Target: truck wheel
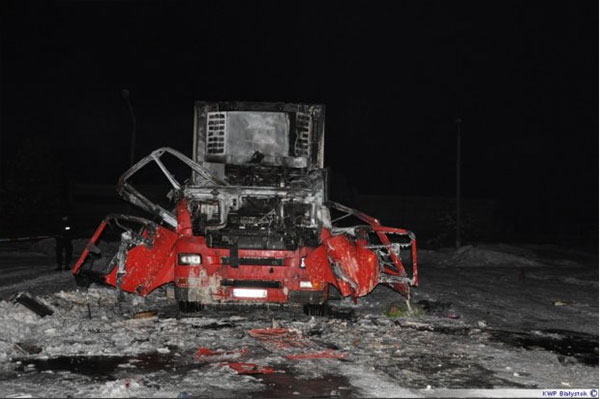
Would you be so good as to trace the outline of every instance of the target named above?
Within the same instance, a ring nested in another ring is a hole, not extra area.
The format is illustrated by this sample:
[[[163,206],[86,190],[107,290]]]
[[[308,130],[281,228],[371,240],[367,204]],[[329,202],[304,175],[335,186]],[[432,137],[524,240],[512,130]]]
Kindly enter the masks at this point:
[[[315,316],[325,316],[327,313],[327,308],[326,304],[305,304],[303,308],[304,312],[306,315]]]
[[[87,276],[75,275],[75,281],[77,286],[87,288],[89,287],[91,283],[88,277]]]
[[[178,305],[181,312],[186,313],[192,313],[201,311],[204,307],[202,303],[196,302],[182,301],[178,301]]]

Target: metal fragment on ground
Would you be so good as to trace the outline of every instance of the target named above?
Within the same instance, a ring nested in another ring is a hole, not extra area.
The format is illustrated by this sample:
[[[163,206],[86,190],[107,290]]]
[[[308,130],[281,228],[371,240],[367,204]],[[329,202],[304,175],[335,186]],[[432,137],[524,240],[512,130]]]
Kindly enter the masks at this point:
[[[247,348],[242,348],[238,350],[228,351],[218,350],[214,350],[204,347],[200,347],[196,354],[196,360],[203,362],[215,362],[227,360],[232,360],[237,359],[241,357],[247,353]]]
[[[239,374],[270,374],[278,372],[282,372],[270,367],[262,366],[253,363],[233,362],[228,362],[226,365],[237,372]]]
[[[310,342],[304,338],[299,330],[287,328],[265,328],[263,329],[253,329],[249,331],[249,335],[267,344],[279,349],[298,347],[305,347],[310,345]]]
[[[157,316],[157,312],[152,310],[150,311],[142,311],[135,314],[133,316],[134,319],[142,319],[153,318]]]
[[[303,353],[286,355],[285,357],[290,360],[296,360],[317,359],[329,358],[332,359],[344,359],[348,356],[346,353],[342,353],[335,350],[326,350],[324,351],[307,353]]]
[[[21,304],[33,312],[37,314],[41,317],[51,315],[55,312],[50,307],[33,297],[29,293],[23,292],[19,292],[11,298],[12,302]]]

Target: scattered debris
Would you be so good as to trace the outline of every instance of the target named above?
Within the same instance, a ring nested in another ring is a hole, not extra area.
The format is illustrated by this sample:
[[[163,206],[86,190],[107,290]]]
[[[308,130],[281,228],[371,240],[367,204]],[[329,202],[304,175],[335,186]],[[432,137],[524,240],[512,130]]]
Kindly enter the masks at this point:
[[[290,360],[323,359],[321,358],[342,359],[347,357],[347,353],[341,353],[337,351],[337,347],[331,348],[324,348],[304,336],[299,330],[288,328],[266,328],[264,329],[254,329],[249,331],[249,335],[266,344],[266,349],[275,352],[283,352],[284,357]]]
[[[405,301],[403,302],[394,302],[389,305],[386,309],[384,313],[387,316],[393,318],[412,316],[421,316],[424,314],[424,310],[419,304],[414,304],[411,306],[409,301]]]
[[[17,342],[19,343],[15,343],[15,347],[25,353],[30,354],[38,354],[42,352],[42,348],[36,345],[30,343],[22,342]]]
[[[420,305],[423,310],[426,314],[437,315],[437,316],[447,314],[453,304],[449,302],[433,301],[425,300],[421,300],[416,303]]]
[[[535,330],[525,332],[504,330],[488,329],[487,331],[493,340],[499,341],[512,346],[523,348],[527,350],[531,350],[535,348],[540,348],[551,351],[561,356],[557,356],[558,361],[562,364],[567,364],[572,363],[576,360],[583,364],[598,366],[598,336],[596,335],[564,330],[545,330],[541,331]]]
[[[239,350],[228,351],[216,350],[212,350],[206,347],[202,347],[198,349],[196,355],[196,359],[200,361],[207,362],[212,362],[228,360],[233,360],[247,354],[247,348],[242,348]]]
[[[230,323],[224,323],[215,322],[207,324],[196,326],[193,327],[204,329],[208,329],[212,330],[228,328],[234,327],[234,325]]]
[[[348,299],[333,304],[341,309],[350,309],[357,314],[353,320],[305,316],[298,306],[268,307],[207,308],[192,317],[181,317],[159,292],[144,299],[126,293],[121,309],[116,307],[117,297],[111,289],[94,285],[86,290],[47,294],[32,284],[4,288],[9,296],[18,291],[27,291],[54,310],[54,316],[41,318],[19,303],[0,301],[0,365],[7,374],[0,375],[0,391],[8,395],[31,393],[36,397],[47,391],[50,396],[98,396],[105,387],[107,395],[147,397],[175,396],[190,397],[285,397],[297,392],[302,397],[329,397],[332,391],[342,397],[400,397],[410,389],[422,389],[431,384],[432,394],[448,388],[532,388],[570,383],[572,387],[592,385],[597,380],[598,339],[596,326],[597,306],[587,298],[598,294],[586,286],[577,285],[557,290],[561,282],[553,278],[564,270],[557,267],[536,270],[537,276],[549,277],[521,292],[511,271],[504,268],[464,271],[440,267],[427,276],[427,291],[418,293],[413,300],[427,299],[429,313],[420,318],[403,317],[391,318],[383,314],[391,302],[402,302],[391,296],[387,287],[381,286],[369,297],[355,305]],[[134,319],[135,312],[156,310],[161,319]],[[587,333],[549,329],[567,320],[572,321],[568,328],[592,330]],[[508,298],[488,289],[490,281],[510,294],[518,291],[521,295]],[[52,280],[40,280],[44,284],[67,288],[53,273]],[[461,320],[449,320],[446,315],[454,307],[460,309]],[[448,280],[455,272],[465,285],[457,288]],[[592,269],[573,270],[580,279],[597,271]],[[242,374],[226,364],[237,362],[251,364],[238,367]],[[552,303],[559,300],[572,305],[556,309]],[[285,342],[292,338],[307,346],[291,346]],[[266,365],[276,373],[261,373]],[[92,319],[88,318],[87,303],[92,309]],[[352,393],[338,387],[350,385]],[[519,308],[517,303],[528,303],[527,307]],[[126,378],[132,379],[127,389]]]
[[[309,353],[292,354],[284,356],[288,359],[293,360],[315,359],[328,358],[339,359],[343,359],[347,358],[347,354],[338,352],[339,351],[329,349],[324,351]]]
[[[19,303],[27,308],[41,317],[52,315],[54,312],[50,307],[36,299],[32,297],[29,293],[25,292],[19,292],[12,297],[11,296],[11,301],[15,303]]]
[[[239,374],[246,374],[250,375],[255,374],[270,374],[278,372],[282,372],[270,367],[262,366],[253,363],[233,362],[228,362],[226,365],[234,370]]]
[[[451,310],[451,311],[448,312],[447,317],[447,318],[452,319],[459,319],[461,317],[459,313],[456,312]]]
[[[202,347],[198,349],[196,356],[197,358],[209,356],[219,356],[223,354],[225,352],[219,351],[214,351],[204,347]]]
[[[99,392],[98,397],[135,397],[140,396],[140,391],[142,387],[138,382],[129,378],[122,380],[112,381],[106,382]]]
[[[326,305],[325,308],[325,315],[332,319],[337,319],[350,320],[356,318],[356,315],[354,309],[341,309],[332,306]]]
[[[142,311],[135,314],[133,316],[134,319],[141,319],[152,318],[157,316],[157,312],[153,310],[149,310],[151,311]]]
[[[425,300],[421,300],[416,303],[421,306],[425,314],[432,315],[452,319],[456,319],[460,318],[460,314],[456,310],[452,308],[452,303],[448,302],[433,301]]]
[[[557,300],[553,302],[553,305],[556,306],[567,306],[568,304],[568,302],[561,300]]]
[[[310,345],[310,342],[305,339],[300,331],[296,329],[284,328],[266,328],[264,329],[253,329],[249,331],[249,335],[259,340],[275,347],[279,349],[297,347],[305,347]]]
[[[404,320],[400,319],[401,320],[396,320],[395,319],[394,324],[399,326],[402,327],[411,328],[420,331],[434,331],[434,327],[430,324],[425,323],[413,322],[408,320]]]

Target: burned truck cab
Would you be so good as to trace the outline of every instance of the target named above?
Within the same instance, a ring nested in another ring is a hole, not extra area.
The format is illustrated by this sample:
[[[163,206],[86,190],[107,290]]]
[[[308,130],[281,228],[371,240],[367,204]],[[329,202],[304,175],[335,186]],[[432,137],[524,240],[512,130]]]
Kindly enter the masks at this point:
[[[331,227],[329,210],[326,206],[326,172],[323,165],[324,106],[274,103],[217,103],[195,102],[194,161],[203,166],[225,184],[217,185],[195,172],[191,182],[182,189],[182,199],[186,205],[178,207],[178,221],[189,217],[191,236],[176,242],[177,262],[174,273],[176,299],[184,303],[207,303],[236,301],[322,303],[327,299],[327,284],[314,284],[307,275],[305,259],[318,245],[321,229]]]
[[[91,279],[114,286],[121,290],[145,296],[160,286],[174,286],[174,295],[183,310],[196,309],[205,304],[238,303],[297,303],[317,306],[327,301],[329,287],[334,286],[343,297],[358,298],[367,295],[379,284],[385,285],[409,299],[411,287],[418,284],[416,238],[412,232],[404,229],[383,226],[378,220],[359,211],[327,199],[327,175],[323,165],[325,106],[280,103],[196,102],[195,111],[192,159],[171,148],[159,148],[133,165],[120,177],[117,190],[124,199],[152,217],[111,214],[104,219],[90,240],[73,270],[76,280]],[[132,178],[149,164],[156,164],[168,182],[167,195],[153,201],[133,186]],[[107,246],[113,250],[103,252],[98,243],[107,226],[120,232],[120,242]],[[173,160],[185,170],[178,178],[166,161]],[[408,273],[404,265],[412,263],[412,272]],[[347,224],[353,217],[359,224]]]

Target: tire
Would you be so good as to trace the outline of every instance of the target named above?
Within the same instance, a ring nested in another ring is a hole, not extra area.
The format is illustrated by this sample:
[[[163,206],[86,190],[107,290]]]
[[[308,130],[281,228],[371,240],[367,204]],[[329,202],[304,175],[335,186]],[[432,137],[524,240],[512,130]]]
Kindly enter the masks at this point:
[[[324,302],[324,304],[304,304],[303,309],[305,314],[311,316],[325,316],[327,313],[327,306]]]
[[[182,313],[193,313],[201,311],[204,307],[202,303],[196,302],[182,301],[178,301],[178,305],[179,309]]]
[[[76,285],[80,287],[89,288],[89,287],[91,283],[90,279],[87,276],[75,275],[75,279]]]

